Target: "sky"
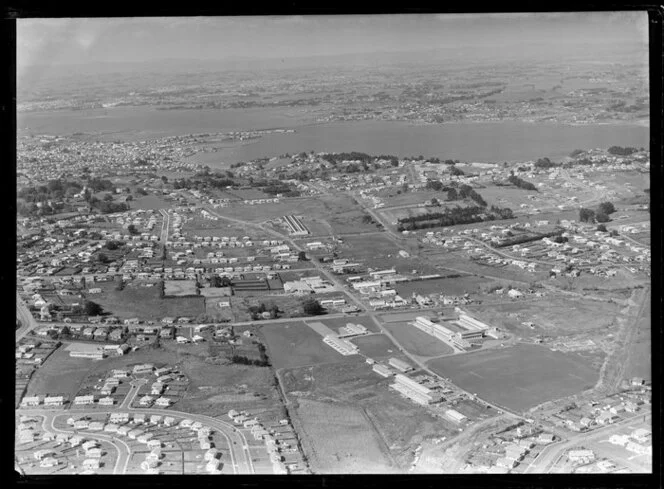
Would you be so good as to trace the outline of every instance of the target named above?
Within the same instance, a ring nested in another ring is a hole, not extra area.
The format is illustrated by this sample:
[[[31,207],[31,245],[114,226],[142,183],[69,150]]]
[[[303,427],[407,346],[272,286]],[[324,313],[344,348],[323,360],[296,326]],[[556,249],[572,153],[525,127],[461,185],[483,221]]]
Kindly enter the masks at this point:
[[[373,15],[329,16],[182,17],[23,19],[17,20],[17,75],[32,67],[57,67],[95,63],[136,63],[169,59],[221,60],[237,58],[287,58],[395,51],[418,51],[463,46],[480,50],[485,48],[515,50],[534,44],[548,50],[571,49],[576,46],[641,45],[647,47],[647,14],[643,12],[577,12],[570,13]]]

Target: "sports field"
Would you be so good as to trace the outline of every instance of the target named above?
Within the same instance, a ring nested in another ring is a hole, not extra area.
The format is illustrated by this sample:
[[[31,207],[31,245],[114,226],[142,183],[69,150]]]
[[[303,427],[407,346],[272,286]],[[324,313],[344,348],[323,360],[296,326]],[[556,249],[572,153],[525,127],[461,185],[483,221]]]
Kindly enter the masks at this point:
[[[358,355],[343,356],[322,341],[322,337],[307,325],[300,321],[290,323],[267,325],[259,328],[267,344],[268,354],[275,368],[290,368],[321,363],[338,362],[354,362],[364,360]]]
[[[396,339],[405,350],[414,355],[425,357],[439,356],[453,353],[453,349],[445,343],[410,325],[404,322],[388,323],[383,325]]]
[[[362,354],[377,360],[394,357],[399,354],[399,350],[392,342],[389,338],[382,334],[373,334],[375,335],[363,336],[358,336],[349,340],[357,346],[358,346]]]
[[[427,365],[435,372],[470,392],[488,401],[515,411],[522,411],[544,402],[569,396],[592,387],[598,379],[598,372],[594,370],[578,355],[555,352],[540,346],[520,344],[510,348],[496,350],[480,351],[476,353],[450,356],[429,361]]]

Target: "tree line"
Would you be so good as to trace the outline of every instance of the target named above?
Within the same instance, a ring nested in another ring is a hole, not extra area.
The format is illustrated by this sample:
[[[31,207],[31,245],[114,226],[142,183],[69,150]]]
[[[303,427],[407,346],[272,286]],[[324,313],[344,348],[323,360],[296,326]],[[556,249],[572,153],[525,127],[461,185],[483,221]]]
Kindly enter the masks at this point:
[[[488,221],[500,219],[510,219],[514,217],[512,209],[493,206],[488,210],[483,206],[461,207],[456,207],[439,212],[403,218],[398,220],[397,231],[408,231],[438,227],[444,227],[477,222]]]
[[[527,190],[532,190],[537,191],[537,190],[536,186],[532,183],[522,179],[512,173],[508,179],[509,182],[518,187]]]

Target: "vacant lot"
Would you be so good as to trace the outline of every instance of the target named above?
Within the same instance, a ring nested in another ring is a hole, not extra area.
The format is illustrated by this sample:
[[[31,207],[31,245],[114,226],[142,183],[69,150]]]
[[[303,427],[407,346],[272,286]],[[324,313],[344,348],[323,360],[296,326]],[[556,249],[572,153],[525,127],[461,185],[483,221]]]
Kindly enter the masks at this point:
[[[380,230],[378,227],[370,222],[365,222],[364,218],[368,215],[364,211],[357,209],[326,216],[326,220],[331,226],[334,232],[339,234],[344,233],[353,233],[367,231],[367,232]]]
[[[386,358],[390,358],[398,355],[399,350],[392,342],[389,338],[382,334],[375,334],[373,335],[356,337],[351,339],[351,342],[358,346],[362,354],[374,359],[379,360]]]
[[[112,289],[102,294],[96,295],[90,299],[101,305],[104,311],[120,318],[129,318],[136,317],[146,320],[160,319],[164,317],[195,317],[205,312],[205,297],[182,297],[160,298],[158,287],[127,287],[121,291]]]
[[[414,355],[425,357],[439,356],[453,353],[453,349],[445,343],[406,323],[401,322],[399,323],[387,323],[383,325],[395,338],[405,350]]]
[[[165,280],[165,296],[189,296],[197,294],[196,281],[194,280]]]
[[[334,350],[323,342],[321,336],[302,322],[294,322],[285,324],[274,324],[261,327],[260,331],[265,340],[268,350],[268,354],[275,368],[288,368],[321,363],[336,362],[358,362],[362,359],[357,355],[344,356]]]
[[[417,270],[421,273],[432,273],[431,265],[416,258],[403,258],[398,255],[400,250],[410,251],[407,242],[399,246],[395,245],[387,236],[379,234],[369,234],[371,235],[349,236],[343,238],[345,242],[340,249],[343,258],[347,258],[352,261],[358,261],[369,267],[377,269],[395,268],[400,273],[409,273],[413,270]]]
[[[368,364],[362,363],[339,363],[285,370],[282,375],[283,384],[288,396],[294,401],[299,402],[303,399],[327,402],[336,401],[362,409],[379,433],[385,447],[388,447],[403,472],[412,461],[413,450],[424,438],[432,436],[447,436],[458,429],[450,422],[433,417],[426,409],[403,398],[388,387],[392,380],[383,377],[374,372]]]
[[[428,366],[439,375],[449,378],[462,388],[500,406],[519,411],[525,410],[544,402],[569,396],[592,387],[598,379],[598,372],[594,370],[577,355],[555,352],[543,347],[521,344],[510,348],[445,357],[428,362]]]
[[[645,307],[640,320],[636,324],[637,332],[634,342],[632,343],[624,376],[627,380],[633,377],[640,377],[648,380],[652,380],[652,376],[651,359],[652,361],[651,337],[650,296],[647,297],[647,306]]]
[[[316,473],[346,473],[350,474],[369,473],[394,473],[398,471],[384,453],[381,447],[380,439],[362,410],[351,406],[346,406],[300,399],[298,407],[295,411],[297,420],[301,426],[302,442],[312,469]]]
[[[603,329],[611,326],[621,307],[621,305],[581,299],[554,297],[547,295],[540,300],[523,302],[517,301],[501,304],[497,304],[482,306],[471,305],[464,307],[470,314],[488,324],[502,328],[521,335],[536,334],[554,335],[587,332],[594,330],[604,333]],[[520,323],[531,322],[535,323],[536,329],[532,330]],[[573,316],[569,315],[573,310]]]
[[[130,204],[132,210],[143,209],[148,210],[152,209],[156,210],[161,209],[165,209],[171,207],[169,203],[163,199],[155,195],[150,194],[146,196],[140,197],[134,197]],[[153,230],[153,232],[159,230],[156,226]]]
[[[80,385],[89,372],[90,368],[99,361],[82,358],[71,358],[65,347],[61,347],[51,354],[44,365],[35,371],[27,387],[26,396],[50,394],[64,395],[72,398],[78,390]]]

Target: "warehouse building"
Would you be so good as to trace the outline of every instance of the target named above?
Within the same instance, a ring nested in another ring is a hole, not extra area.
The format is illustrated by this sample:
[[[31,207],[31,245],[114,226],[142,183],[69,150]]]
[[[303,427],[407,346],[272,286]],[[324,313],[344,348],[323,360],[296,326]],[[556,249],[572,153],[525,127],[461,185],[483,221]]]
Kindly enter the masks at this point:
[[[345,356],[357,354],[358,348],[353,344],[348,341],[341,338],[335,335],[327,335],[323,338],[323,342],[330,346],[334,349],[341,354]]]
[[[287,215],[282,217],[283,218],[288,228],[290,234],[296,236],[301,236],[308,235],[309,233],[308,229],[304,226],[298,218],[292,215]]]
[[[393,372],[386,366],[382,364],[374,364],[372,368],[373,371],[384,377],[389,377],[393,375]]]
[[[390,358],[389,362],[388,362],[391,366],[404,373],[414,370],[414,368],[409,364],[408,363],[396,358]]]
[[[441,397],[438,393],[427,387],[422,385],[402,374],[396,374],[394,384],[390,385],[390,387],[416,403],[423,405],[428,405],[440,401]]]
[[[458,333],[440,324],[435,323],[428,319],[420,316],[414,321],[409,324],[444,342],[461,349],[470,347],[470,344],[464,339],[462,339]]]

